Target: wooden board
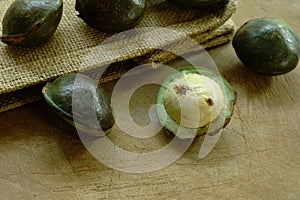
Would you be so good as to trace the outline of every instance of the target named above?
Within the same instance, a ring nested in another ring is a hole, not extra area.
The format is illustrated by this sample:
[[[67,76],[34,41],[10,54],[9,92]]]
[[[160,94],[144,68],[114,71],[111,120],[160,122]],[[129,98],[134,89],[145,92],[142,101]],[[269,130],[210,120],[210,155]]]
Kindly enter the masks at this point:
[[[220,70],[221,74],[233,85],[238,94],[238,100],[232,120],[211,153],[204,159],[198,159],[198,152],[203,139],[198,139],[179,160],[163,169],[148,173],[136,174],[126,173],[111,169],[101,163],[90,154],[78,139],[72,138],[54,124],[52,116],[44,102],[40,102],[29,105],[4,113],[0,115],[0,199],[300,199],[300,133],[299,129],[300,93],[300,66],[290,73],[283,76],[271,77],[261,76],[247,70],[240,62],[236,56],[230,44],[209,51]],[[298,35],[300,35],[300,2],[296,0],[279,1],[275,0],[263,1],[256,0],[250,1],[240,0],[237,14],[233,17],[238,27],[249,19],[266,16],[282,19],[292,26]],[[158,87],[146,87],[135,94],[133,101],[139,106],[131,105],[132,115],[137,122],[145,123],[149,120],[147,116],[148,108],[156,93]],[[146,146],[138,140],[131,140],[120,141],[118,145],[130,148],[149,147],[151,142]],[[122,138],[122,131],[114,128],[115,139]],[[114,83],[105,85],[106,91],[112,91]],[[153,149],[158,144],[154,142]],[[181,65],[177,61],[174,65]]]

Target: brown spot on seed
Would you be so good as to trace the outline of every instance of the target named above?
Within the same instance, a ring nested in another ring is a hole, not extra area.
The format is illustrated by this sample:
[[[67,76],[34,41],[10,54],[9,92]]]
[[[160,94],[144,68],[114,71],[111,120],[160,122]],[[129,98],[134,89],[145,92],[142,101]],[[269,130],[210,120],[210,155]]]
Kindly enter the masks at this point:
[[[211,98],[207,98],[209,99],[206,99],[206,101],[209,106],[213,106],[214,104],[213,100]]]
[[[186,95],[186,93],[187,89],[182,85],[177,86],[176,84],[174,87],[174,91],[175,89],[176,94],[181,95]]]

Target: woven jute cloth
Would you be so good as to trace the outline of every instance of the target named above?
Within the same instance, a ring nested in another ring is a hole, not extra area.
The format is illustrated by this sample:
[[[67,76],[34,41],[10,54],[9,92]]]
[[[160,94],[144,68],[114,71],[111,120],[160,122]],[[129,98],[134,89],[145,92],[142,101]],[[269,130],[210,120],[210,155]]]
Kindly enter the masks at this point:
[[[135,64],[132,63],[145,63],[149,62],[164,63],[175,58],[176,55],[160,49],[169,45],[176,44],[181,44],[180,48],[183,52],[188,51],[192,51],[193,47],[183,45],[180,41],[183,34],[193,39],[200,44],[204,48],[209,48],[221,45],[229,42],[233,35],[235,28],[235,24],[230,19],[236,10],[237,4],[236,0],[230,0],[223,6],[218,7],[218,9],[202,9],[192,10],[179,8],[172,5],[166,0],[150,0],[146,1],[146,9],[144,18],[135,28],[130,34],[117,34],[111,35],[103,33],[88,26],[77,16],[78,14],[75,9],[75,0],[64,0],[63,16],[58,28],[53,37],[44,45],[33,48],[24,48],[8,46],[1,42],[0,46],[0,113],[16,107],[38,100],[42,98],[41,89],[46,82],[51,81],[64,74],[73,72],[93,70],[109,64],[111,64],[104,73],[99,83],[107,82],[119,78]],[[12,2],[12,0],[2,0],[0,3],[0,19],[2,19],[6,10]],[[164,28],[180,32],[181,34],[163,32]],[[102,53],[93,57],[94,51]]]

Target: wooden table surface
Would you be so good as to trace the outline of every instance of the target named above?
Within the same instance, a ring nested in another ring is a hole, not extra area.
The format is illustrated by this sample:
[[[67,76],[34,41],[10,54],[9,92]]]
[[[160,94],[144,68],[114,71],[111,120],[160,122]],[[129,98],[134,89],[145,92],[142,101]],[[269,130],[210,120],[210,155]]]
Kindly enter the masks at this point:
[[[234,87],[239,95],[232,120],[228,126],[223,132],[220,139],[210,154],[205,159],[199,159],[198,154],[203,138],[198,139],[177,161],[162,169],[153,172],[137,174],[121,172],[106,166],[93,157],[86,149],[79,139],[71,137],[49,120],[48,109],[44,102],[39,102],[21,107],[5,113],[0,114],[0,199],[300,199],[300,125],[299,121],[300,101],[300,67],[283,76],[269,77],[258,75],[246,69],[237,58],[231,45],[231,43],[209,51],[221,73]],[[233,18],[239,28],[248,19],[267,16],[281,19],[288,23],[300,37],[300,0],[279,1],[275,0],[264,1],[256,0],[249,1],[239,0],[238,10]],[[146,87],[132,98],[140,101],[138,107],[133,105],[132,114],[137,121],[147,121],[147,106],[155,97],[156,88]],[[140,142],[129,139],[123,141],[119,145],[139,147]],[[106,90],[111,91],[113,82],[104,86]],[[114,134],[121,134],[121,130],[114,128]],[[148,101],[143,102],[146,96]]]

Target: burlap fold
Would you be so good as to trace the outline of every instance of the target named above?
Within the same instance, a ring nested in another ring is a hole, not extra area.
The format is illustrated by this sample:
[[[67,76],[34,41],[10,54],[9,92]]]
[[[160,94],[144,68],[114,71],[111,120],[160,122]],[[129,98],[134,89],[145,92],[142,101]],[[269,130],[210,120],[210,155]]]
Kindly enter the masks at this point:
[[[75,10],[75,0],[65,0],[63,16],[62,20],[54,36],[44,45],[34,48],[22,48],[9,46],[0,43],[0,112],[5,111],[42,98],[40,89],[46,82],[54,79],[66,73],[89,70],[112,63],[118,63],[111,66],[102,78],[100,82],[105,82],[118,78],[132,66],[132,60],[139,62],[167,62],[177,56],[157,49],[172,44],[180,39],[178,34],[170,35],[158,34],[154,31],[150,31],[145,35],[131,35],[121,40],[115,40],[109,35],[96,30],[86,25],[80,18],[75,15],[79,14]],[[184,34],[192,38],[206,48],[217,46],[229,42],[232,37],[235,28],[233,23],[230,18],[236,9],[236,0],[231,0],[224,6],[214,9],[204,9],[192,10],[182,9],[174,6],[165,0],[148,0],[144,18],[136,28],[136,30],[148,27],[163,27],[172,29]],[[4,0],[0,2],[0,19],[2,19],[5,12],[13,0]],[[91,54],[99,46],[106,51],[100,57],[87,61]],[[193,51],[187,46],[182,48],[183,51]],[[150,46],[156,48],[147,48]]]

